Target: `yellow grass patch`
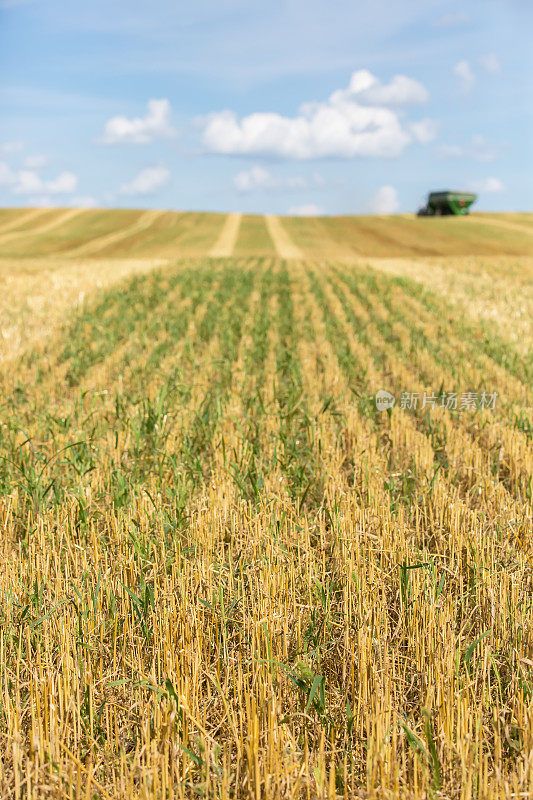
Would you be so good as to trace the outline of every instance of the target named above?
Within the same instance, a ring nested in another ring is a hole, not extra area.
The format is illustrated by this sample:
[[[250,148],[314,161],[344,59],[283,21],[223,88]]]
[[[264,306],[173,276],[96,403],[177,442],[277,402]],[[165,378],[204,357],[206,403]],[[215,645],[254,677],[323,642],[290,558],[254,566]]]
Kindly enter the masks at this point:
[[[88,263],[81,259],[70,260],[49,258],[45,259],[27,259],[17,262],[12,259],[0,259],[0,364],[13,361],[21,352],[46,340],[51,333],[61,326],[72,312],[97,290],[103,289],[131,275],[151,270],[165,263],[165,259],[121,259],[114,263],[111,269],[109,261],[92,260]]]
[[[157,211],[144,211],[135,223],[123,229],[97,238],[81,246],[70,251],[69,255],[74,256],[92,254],[109,246],[114,245],[129,236],[143,232],[151,226],[157,218],[165,212]]]
[[[441,258],[443,257],[420,259],[365,259],[364,263],[369,263],[374,267],[392,274],[409,277],[440,293],[463,308],[474,320],[486,319],[497,325],[502,334],[520,351],[525,353],[530,349],[533,336],[533,258],[523,257],[499,257],[490,259],[483,257]]]
[[[0,235],[0,246],[13,239],[48,233],[55,230],[79,215],[84,213],[84,209],[70,209],[68,210],[53,214],[52,218],[43,224],[33,227],[29,230],[19,230],[13,231],[4,235]]]
[[[32,209],[28,211],[20,209],[16,212],[13,218],[10,218],[8,222],[0,226],[0,234],[6,233],[27,223],[39,218],[41,216],[46,214],[46,209],[38,208],[40,209]]]
[[[502,215],[492,215],[478,213],[468,218],[477,221],[481,221],[491,225],[522,233],[528,235],[533,235],[533,228],[525,222],[523,223],[507,219]]]

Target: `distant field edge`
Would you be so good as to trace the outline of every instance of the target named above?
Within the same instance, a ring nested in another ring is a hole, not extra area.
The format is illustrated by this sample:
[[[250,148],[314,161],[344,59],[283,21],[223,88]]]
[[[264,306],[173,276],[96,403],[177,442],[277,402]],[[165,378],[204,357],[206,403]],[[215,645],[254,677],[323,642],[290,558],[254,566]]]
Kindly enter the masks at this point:
[[[318,257],[345,261],[360,257],[367,257],[500,256],[533,256],[533,213],[505,212],[495,213],[476,211],[465,217],[450,216],[419,218],[414,214],[376,215],[326,215],[314,216],[172,211],[156,209],[8,208],[0,208],[0,256],[13,258],[46,257],[60,254],[75,258],[98,257],[177,257],[195,255],[217,257],[276,255],[289,260]]]

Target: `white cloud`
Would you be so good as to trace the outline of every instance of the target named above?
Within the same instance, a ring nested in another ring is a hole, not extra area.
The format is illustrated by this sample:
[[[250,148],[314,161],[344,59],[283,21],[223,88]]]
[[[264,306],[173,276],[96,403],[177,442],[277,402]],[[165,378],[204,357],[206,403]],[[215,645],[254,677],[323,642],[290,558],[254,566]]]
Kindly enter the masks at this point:
[[[166,167],[158,166],[142,169],[132,181],[122,186],[119,191],[122,195],[140,196],[153,194],[167,184],[170,178],[170,172]]]
[[[345,100],[352,100],[356,99],[363,104],[383,106],[394,106],[424,104],[429,98],[429,92],[421,83],[404,75],[395,75],[388,84],[383,84],[366,69],[356,71],[352,74],[348,88],[344,90],[338,90],[331,95],[330,101]]]
[[[480,162],[490,162],[495,160],[499,154],[499,148],[495,145],[489,142],[484,136],[478,134],[473,136],[468,144],[462,145],[452,145],[444,144],[439,147],[436,152],[438,157],[443,158],[466,158]]]
[[[422,144],[426,144],[434,140],[437,134],[439,125],[437,121],[429,118],[425,118],[423,119],[409,124],[408,129],[416,141]]]
[[[319,174],[315,173],[309,178],[302,176],[295,176],[286,178],[275,176],[267,169],[259,165],[255,165],[247,170],[243,170],[236,174],[233,180],[234,185],[237,190],[242,193],[265,190],[285,190],[294,191],[303,190],[311,188],[320,188],[324,186],[325,181]]]
[[[295,159],[369,157],[397,157],[416,137],[391,106],[425,102],[428,96],[427,90],[420,84],[405,76],[395,76],[389,84],[381,84],[368,70],[359,70],[352,75],[348,89],[334,91],[326,102],[302,103],[296,116],[286,117],[274,112],[256,112],[240,119],[233,111],[214,112],[203,119],[203,145],[208,152],[232,155],[264,155]]]
[[[295,216],[319,216],[324,213],[324,209],[321,207],[313,203],[294,206],[289,208],[287,214]]]
[[[21,141],[10,141],[3,143],[0,147],[0,152],[7,155],[12,154],[19,152],[23,149],[24,145]]]
[[[17,194],[31,194],[37,192],[44,191],[44,183],[38,174],[32,170],[20,170],[16,175],[15,185],[13,191]]]
[[[56,178],[49,180],[43,180],[34,170],[21,170],[13,174],[15,179],[10,182],[13,184],[13,192],[16,194],[34,194],[44,193],[53,195],[62,194],[70,194],[76,190],[78,179],[74,173],[66,171],[59,174]]]
[[[483,56],[479,58],[479,62],[484,69],[490,74],[497,75],[501,73],[501,66],[500,62],[498,58],[494,53],[490,53]]]
[[[77,189],[78,177],[70,171],[64,171],[52,179],[44,179],[33,169],[12,170],[6,162],[0,162],[0,185],[10,186],[12,192],[17,195],[33,195],[42,199],[45,194],[47,200],[49,195],[66,195],[71,194]]]
[[[453,72],[460,84],[462,91],[469,92],[473,87],[476,81],[476,79],[472,71],[470,64],[467,60],[463,60],[454,65]]]
[[[394,214],[399,208],[399,203],[396,189],[390,185],[384,185],[378,189],[373,198],[371,206],[373,211],[378,214]]]
[[[146,116],[129,119],[123,116],[114,116],[106,122],[103,135],[97,141],[102,144],[130,143],[141,144],[148,143],[158,138],[169,137],[176,133],[170,122],[171,107],[168,99],[151,99],[148,103],[148,108]]]
[[[254,166],[248,170],[241,171],[235,175],[233,182],[236,189],[240,192],[249,192],[257,189],[270,188],[273,184],[273,178],[269,171],[260,166]]]
[[[434,22],[434,27],[441,28],[450,28],[459,26],[469,22],[470,18],[467,12],[461,11],[454,13],[449,13],[442,16]]]
[[[47,192],[53,194],[68,194],[74,192],[77,187],[78,179],[74,173],[65,171],[61,173],[58,177],[52,180],[43,182]]]
[[[13,184],[16,180],[16,175],[11,169],[5,162],[0,162],[0,185],[8,185]]]
[[[28,169],[40,169],[47,165],[47,160],[45,156],[39,155],[27,157],[24,161],[24,167]]]
[[[505,191],[505,187],[500,179],[493,177],[489,177],[480,181],[473,181],[470,183],[470,187],[473,191],[481,193],[500,193]]]

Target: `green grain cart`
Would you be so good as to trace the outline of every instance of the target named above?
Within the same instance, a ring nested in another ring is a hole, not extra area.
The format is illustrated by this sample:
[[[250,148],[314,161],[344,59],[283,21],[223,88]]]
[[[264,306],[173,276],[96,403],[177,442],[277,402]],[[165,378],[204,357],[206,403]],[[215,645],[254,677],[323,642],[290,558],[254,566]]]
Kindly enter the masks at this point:
[[[448,190],[448,191],[431,192],[428,196],[427,204],[418,211],[418,216],[468,215],[470,206],[477,200],[476,194]]]

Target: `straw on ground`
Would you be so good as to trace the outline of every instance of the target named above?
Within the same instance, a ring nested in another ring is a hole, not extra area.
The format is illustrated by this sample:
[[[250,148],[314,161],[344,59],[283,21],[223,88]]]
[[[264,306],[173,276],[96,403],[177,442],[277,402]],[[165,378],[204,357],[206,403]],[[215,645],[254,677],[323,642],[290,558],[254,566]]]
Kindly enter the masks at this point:
[[[287,231],[285,230],[279,217],[268,215],[265,218],[267,226],[275,248],[276,252],[280,257],[289,259],[302,257],[302,252],[300,248],[295,245]]]
[[[210,251],[210,255],[214,257],[227,257],[233,254],[239,231],[243,214],[237,213],[232,213],[227,215],[225,222],[218,239]]]
[[[241,219],[232,257],[211,257],[223,225],[222,215],[164,214],[132,237],[140,212],[88,212],[51,229],[8,244],[22,256],[0,259],[0,330],[12,354],[0,360],[0,797],[33,800],[104,798],[115,800],[341,800],[500,800],[526,796],[533,784],[533,602],[531,361],[511,325],[517,298],[531,307],[530,266],[521,232],[502,229],[488,236],[485,225],[403,219]],[[38,255],[108,237],[116,257]],[[326,239],[369,255],[344,262],[311,254]],[[381,388],[396,396],[394,408],[381,412],[373,400]],[[151,258],[124,258],[126,252],[152,252]],[[0,223],[13,224],[13,212],[0,211]],[[490,252],[472,256],[473,245]]]

